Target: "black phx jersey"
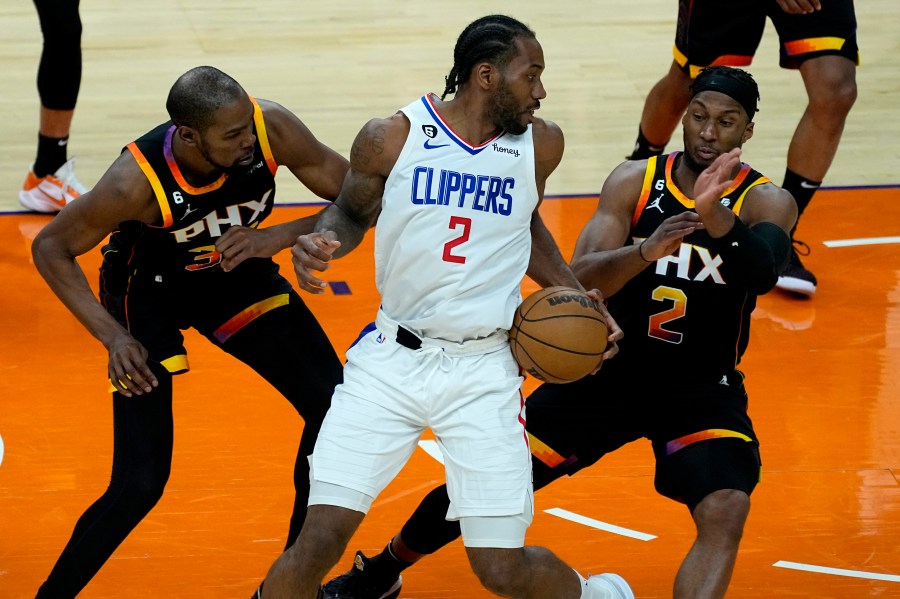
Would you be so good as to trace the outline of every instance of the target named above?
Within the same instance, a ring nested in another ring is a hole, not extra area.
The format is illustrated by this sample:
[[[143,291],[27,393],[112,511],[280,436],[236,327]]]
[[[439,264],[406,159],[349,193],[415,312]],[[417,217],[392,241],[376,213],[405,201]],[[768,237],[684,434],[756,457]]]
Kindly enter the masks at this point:
[[[684,238],[680,248],[672,254],[650,265],[609,299],[609,309],[627,336],[620,343],[623,354],[641,357],[637,360],[646,375],[655,372],[677,373],[684,378],[719,378],[735,369],[748,343],[750,314],[755,306],[756,296],[730,281],[729,265],[712,248],[710,236],[701,229]],[[650,158],[645,175],[641,195],[632,219],[632,241],[637,244],[652,234],[664,220],[681,212],[694,210],[694,202],[677,188],[671,176],[673,168],[681,153],[677,152],[666,156]],[[770,181],[745,164],[720,201],[738,216],[749,188]]]
[[[276,164],[269,147],[261,109],[254,99],[254,127],[257,138],[254,150],[254,160],[249,166],[229,171],[211,184],[198,188],[191,186],[184,178],[173,157],[172,142],[176,127],[171,122],[162,124],[127,146],[150,183],[162,214],[162,222],[152,225],[132,221],[124,223],[112,237],[104,253],[108,261],[128,263],[136,276],[150,276],[158,280],[173,277],[180,279],[193,273],[221,272],[219,265],[221,257],[215,249],[215,242],[228,228],[240,225],[256,228],[271,212],[274,201]],[[117,255],[109,255],[108,249],[113,249]]]

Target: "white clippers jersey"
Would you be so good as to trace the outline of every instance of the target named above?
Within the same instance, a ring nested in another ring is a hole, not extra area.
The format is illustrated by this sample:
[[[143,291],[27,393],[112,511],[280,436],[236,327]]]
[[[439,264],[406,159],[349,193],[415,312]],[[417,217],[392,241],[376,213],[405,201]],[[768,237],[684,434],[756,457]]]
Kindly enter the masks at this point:
[[[376,283],[382,297],[382,309],[386,315],[421,336],[457,342],[488,336],[499,329],[510,329],[515,309],[521,300],[520,287],[531,255],[530,220],[538,202],[531,126],[523,135],[502,134],[476,147],[457,136],[436,112],[429,93],[401,110],[411,122],[408,138],[386,182],[382,206],[375,233]]]

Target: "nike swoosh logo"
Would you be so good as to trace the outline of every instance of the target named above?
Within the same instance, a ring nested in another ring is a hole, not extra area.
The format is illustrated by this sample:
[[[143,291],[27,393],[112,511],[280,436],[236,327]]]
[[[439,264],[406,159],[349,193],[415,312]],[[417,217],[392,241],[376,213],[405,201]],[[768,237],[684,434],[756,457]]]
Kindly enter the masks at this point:
[[[425,140],[423,148],[428,149],[435,149],[445,147],[446,147],[450,144],[440,144],[436,145],[430,144],[430,140]]]
[[[39,192],[49,200],[56,205],[64,208],[66,204],[65,197],[57,197],[49,194],[38,186],[37,191]]]
[[[804,181],[801,181],[800,184],[801,187],[807,189],[818,189],[820,185],[810,184]]]

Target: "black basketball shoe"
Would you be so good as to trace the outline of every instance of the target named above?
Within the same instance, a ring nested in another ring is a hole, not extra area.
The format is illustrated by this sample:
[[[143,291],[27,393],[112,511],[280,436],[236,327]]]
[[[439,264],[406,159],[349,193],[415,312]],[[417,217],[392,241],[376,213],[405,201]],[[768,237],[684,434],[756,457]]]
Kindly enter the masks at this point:
[[[817,280],[814,274],[804,267],[800,259],[800,255],[809,255],[810,249],[806,243],[794,240],[788,265],[778,278],[776,285],[779,289],[800,295],[809,297],[815,294],[817,286]]]
[[[366,569],[370,561],[361,551],[357,551],[352,568],[347,572],[331,580],[324,585],[323,599],[396,599],[400,593],[402,582],[402,576],[392,576],[386,579],[377,573]]]

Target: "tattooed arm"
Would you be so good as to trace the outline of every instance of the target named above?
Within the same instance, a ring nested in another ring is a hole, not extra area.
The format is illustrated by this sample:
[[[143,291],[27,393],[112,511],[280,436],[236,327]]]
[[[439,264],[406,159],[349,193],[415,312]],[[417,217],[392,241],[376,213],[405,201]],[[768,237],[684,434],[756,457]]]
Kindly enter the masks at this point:
[[[301,288],[313,293],[322,293],[326,283],[314,276],[313,271],[325,272],[331,259],[342,257],[357,247],[368,229],[374,226],[380,212],[385,183],[401,151],[409,132],[409,121],[403,114],[398,113],[386,119],[373,119],[365,125],[355,139],[351,149],[350,168],[337,199],[320,214],[314,233],[299,237],[292,251],[294,268]]]

